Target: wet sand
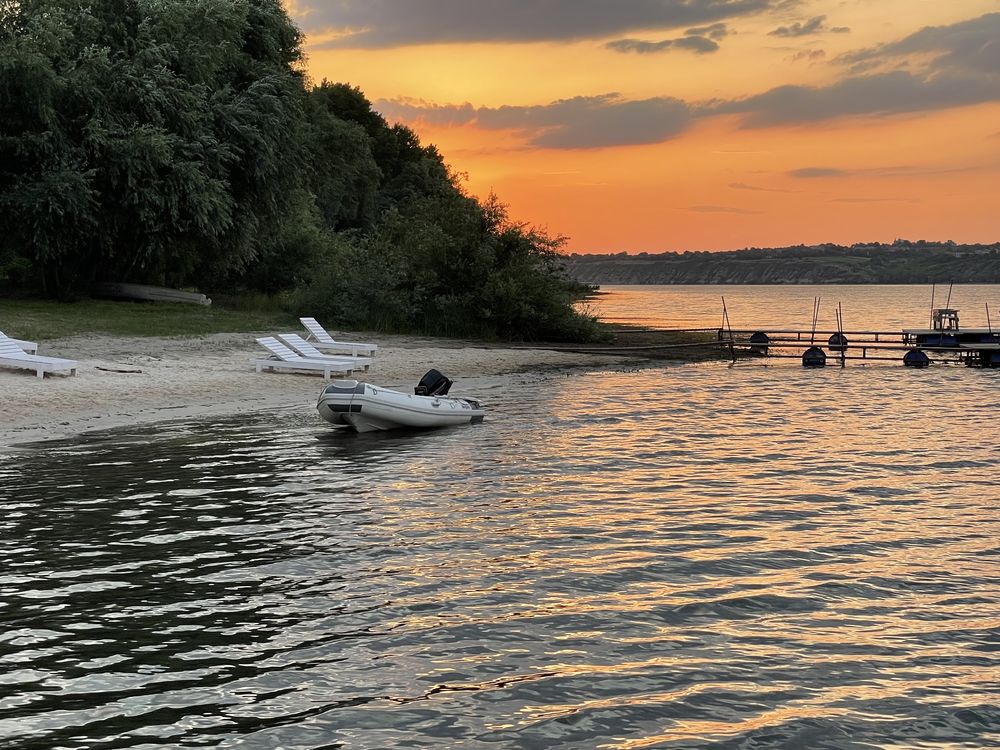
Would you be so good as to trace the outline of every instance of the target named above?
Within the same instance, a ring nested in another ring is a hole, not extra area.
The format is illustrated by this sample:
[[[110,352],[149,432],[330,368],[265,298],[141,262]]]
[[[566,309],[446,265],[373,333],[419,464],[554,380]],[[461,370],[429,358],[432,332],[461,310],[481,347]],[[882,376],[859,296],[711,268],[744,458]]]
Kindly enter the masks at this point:
[[[268,355],[253,339],[267,333],[243,333],[185,337],[122,337],[91,335],[39,342],[38,354],[78,360],[78,375],[50,374],[39,380],[32,371],[0,368],[0,446],[75,435],[88,431],[174,419],[313,403],[324,383],[322,375],[279,372],[255,373],[254,360]],[[370,336],[344,333],[343,340],[376,342],[380,347],[368,373],[355,373],[351,377],[406,391],[432,366],[456,381],[455,393],[460,392],[462,377],[499,375],[536,368],[610,364],[616,360],[606,355],[517,348],[495,348],[471,342],[401,336]]]

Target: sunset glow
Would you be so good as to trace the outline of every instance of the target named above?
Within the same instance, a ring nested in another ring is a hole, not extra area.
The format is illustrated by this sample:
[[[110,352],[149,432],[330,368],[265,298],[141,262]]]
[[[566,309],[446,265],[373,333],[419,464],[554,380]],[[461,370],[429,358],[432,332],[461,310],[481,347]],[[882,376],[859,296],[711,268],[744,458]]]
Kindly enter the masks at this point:
[[[898,238],[990,242],[1000,240],[1000,0],[958,0],[948,3],[914,0],[647,0],[590,3],[513,1],[504,3],[384,0],[289,0],[289,10],[306,34],[309,75],[359,86],[385,118],[413,127],[425,144],[435,144],[455,171],[466,175],[468,191],[480,196],[495,192],[517,218],[569,238],[567,250],[577,252],[632,252],[882,241]]]

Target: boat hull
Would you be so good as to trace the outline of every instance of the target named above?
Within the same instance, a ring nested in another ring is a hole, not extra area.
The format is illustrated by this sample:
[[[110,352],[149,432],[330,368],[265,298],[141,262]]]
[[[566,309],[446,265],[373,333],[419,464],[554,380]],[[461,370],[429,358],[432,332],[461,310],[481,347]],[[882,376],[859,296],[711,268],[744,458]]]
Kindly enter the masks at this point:
[[[405,428],[430,428],[452,426],[483,421],[485,411],[480,403],[474,399],[446,396],[422,396],[404,393],[356,381],[337,381],[323,389],[317,403],[317,410],[322,418],[335,426],[366,432]]]

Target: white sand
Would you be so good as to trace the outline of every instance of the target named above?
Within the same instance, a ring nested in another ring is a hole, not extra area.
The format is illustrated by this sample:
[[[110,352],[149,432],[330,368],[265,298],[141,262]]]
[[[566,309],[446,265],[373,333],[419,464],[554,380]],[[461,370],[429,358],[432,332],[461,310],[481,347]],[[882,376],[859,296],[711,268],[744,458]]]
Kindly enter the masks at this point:
[[[49,374],[39,380],[33,371],[0,368],[0,446],[69,436],[92,430],[197,416],[236,413],[251,408],[271,408],[314,403],[324,383],[321,375],[266,372],[257,374],[252,361],[268,354],[253,340],[262,334],[217,334],[195,338],[81,336],[40,342],[38,354],[78,360],[78,375]],[[351,376],[399,390],[409,390],[431,366],[457,381],[464,377],[504,374],[532,368],[614,363],[615,359],[606,356],[526,349],[485,348],[481,345],[445,340],[343,333],[343,340],[374,341],[380,346],[369,372]],[[129,373],[108,370],[141,370]]]

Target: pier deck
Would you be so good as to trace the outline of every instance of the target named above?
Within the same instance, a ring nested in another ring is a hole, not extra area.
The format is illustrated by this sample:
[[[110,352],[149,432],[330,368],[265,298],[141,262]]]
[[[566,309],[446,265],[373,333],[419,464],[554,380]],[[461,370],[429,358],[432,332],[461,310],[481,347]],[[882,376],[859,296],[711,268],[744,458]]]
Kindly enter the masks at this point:
[[[827,357],[844,365],[847,360],[894,361],[910,366],[921,367],[933,363],[954,363],[974,367],[1000,368],[1000,332],[990,328],[950,329],[905,329],[897,331],[861,330],[857,331],[803,330],[761,327],[756,329],[725,329],[720,327],[717,331],[719,344],[739,349],[760,357],[801,358],[806,366],[823,366]],[[807,352],[811,361],[805,361]]]

